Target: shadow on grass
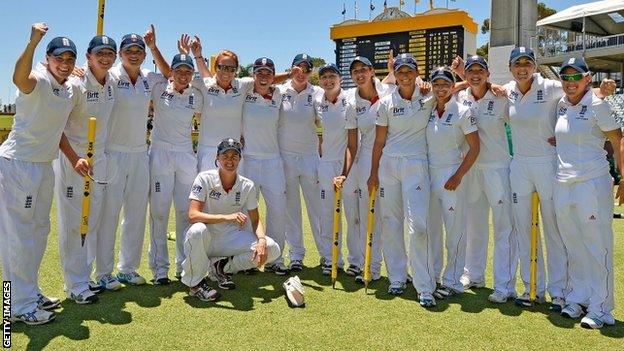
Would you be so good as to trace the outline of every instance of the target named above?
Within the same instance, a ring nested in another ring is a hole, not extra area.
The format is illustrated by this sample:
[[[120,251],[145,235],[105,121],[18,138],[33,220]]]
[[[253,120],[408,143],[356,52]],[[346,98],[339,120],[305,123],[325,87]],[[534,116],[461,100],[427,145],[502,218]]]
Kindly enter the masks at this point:
[[[132,314],[126,310],[126,302],[134,303],[145,308],[159,307],[162,299],[171,298],[174,294],[183,290],[185,286],[176,282],[166,286],[154,286],[150,285],[138,286],[128,286],[116,292],[104,292],[98,295],[101,299],[94,305],[79,305],[68,298],[61,303],[61,309],[56,309],[57,315],[55,321],[48,324],[36,326],[28,326],[22,323],[16,323],[12,325],[12,332],[24,334],[28,339],[27,350],[40,350],[44,348],[54,339],[61,336],[73,340],[85,340],[90,338],[90,329],[82,323],[88,321],[95,321],[102,324],[123,325],[132,323]]]

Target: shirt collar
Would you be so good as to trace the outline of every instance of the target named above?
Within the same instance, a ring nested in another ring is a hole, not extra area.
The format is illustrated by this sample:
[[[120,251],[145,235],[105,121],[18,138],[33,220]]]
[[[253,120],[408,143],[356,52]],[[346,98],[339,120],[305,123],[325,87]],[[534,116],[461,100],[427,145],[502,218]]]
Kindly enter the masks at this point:
[[[219,173],[218,169],[213,173],[212,174],[212,182],[213,188],[217,188],[224,191],[225,193],[225,190],[222,184]],[[237,171],[237,174],[235,182],[230,192],[233,191],[237,191],[240,189],[241,179],[240,173],[239,175]]]
[[[568,106],[575,106],[584,105],[586,106],[591,105],[593,98],[593,92],[590,87],[586,92],[578,104],[574,105],[570,102],[567,95],[566,94],[563,98],[563,102]]]

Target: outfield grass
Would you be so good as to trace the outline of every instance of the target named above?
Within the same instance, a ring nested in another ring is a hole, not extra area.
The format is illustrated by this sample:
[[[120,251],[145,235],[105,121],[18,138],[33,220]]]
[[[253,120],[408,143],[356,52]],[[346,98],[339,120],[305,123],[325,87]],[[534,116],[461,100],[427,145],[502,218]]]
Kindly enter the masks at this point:
[[[334,291],[328,277],[322,276],[310,232],[306,222],[306,244],[309,250],[304,263],[309,267],[299,274],[306,289],[306,308],[291,309],[287,305],[281,284],[285,278],[261,273],[252,276],[236,275],[237,290],[224,292],[221,300],[215,303],[204,303],[187,295],[187,288],[176,280],[169,286],[155,286],[127,287],[117,292],[102,293],[100,302],[90,306],[78,306],[73,301],[65,300],[55,321],[49,325],[35,326],[13,324],[13,345],[14,349],[95,350],[119,349],[124,350],[142,349],[163,350],[170,349],[263,350],[402,350],[419,348],[455,350],[461,348],[471,350],[624,350],[624,243],[624,220],[614,220],[615,237],[616,325],[599,331],[581,329],[579,323],[548,312],[546,305],[523,311],[511,302],[499,305],[486,302],[491,289],[487,288],[470,291],[449,301],[439,301],[437,307],[431,310],[422,309],[415,300],[416,294],[411,286],[402,297],[392,297],[386,293],[388,282],[385,278],[369,287],[368,295],[346,275],[341,275]],[[64,297],[61,271],[59,261],[55,219],[40,274],[43,292],[51,296]],[[152,278],[147,263],[146,245],[140,271],[147,278]],[[487,286],[492,287],[491,267],[488,267]],[[170,258],[174,251],[174,243],[169,241]],[[615,210],[624,213],[624,206]]]

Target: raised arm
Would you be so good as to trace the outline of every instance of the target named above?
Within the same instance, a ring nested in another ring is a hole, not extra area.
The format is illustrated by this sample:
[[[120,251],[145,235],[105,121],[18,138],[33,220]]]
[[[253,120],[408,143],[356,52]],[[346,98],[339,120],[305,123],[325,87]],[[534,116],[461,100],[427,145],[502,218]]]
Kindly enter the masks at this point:
[[[30,38],[23,52],[19,57],[15,65],[13,76],[13,82],[22,93],[27,94],[31,93],[34,89],[37,83],[36,79],[32,73],[32,68],[34,53],[37,46],[48,31],[48,26],[44,23],[36,23],[32,25],[31,30]]]
[[[213,75],[208,68],[205,60],[202,54],[202,48],[200,39],[198,36],[194,36],[194,38],[191,43],[190,48],[196,62],[197,68],[202,78],[208,78],[213,77]]]
[[[171,77],[171,69],[165,58],[163,56],[157,46],[156,41],[156,36],[154,24],[150,24],[150,28],[144,35],[144,40],[147,46],[150,50],[156,64],[162,75],[167,78]]]

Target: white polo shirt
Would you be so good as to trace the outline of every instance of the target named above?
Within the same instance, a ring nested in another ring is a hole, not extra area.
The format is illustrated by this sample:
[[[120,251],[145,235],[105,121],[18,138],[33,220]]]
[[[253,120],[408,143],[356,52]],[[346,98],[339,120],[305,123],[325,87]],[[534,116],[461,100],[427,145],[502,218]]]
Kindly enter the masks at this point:
[[[16,111],[11,131],[6,141],[0,145],[0,156],[31,162],[50,162],[58,156],[60,138],[65,128],[70,112],[78,118],[87,118],[85,99],[79,87],[68,81],[61,85],[56,80],[43,64],[38,63],[32,73],[37,82],[32,92],[25,94],[18,90],[16,97]]]
[[[416,156],[426,159],[427,155],[427,148],[426,133],[427,123],[433,100],[430,96],[424,96],[420,94],[420,90],[416,88],[410,100],[403,99],[400,95],[398,88],[391,94],[381,99],[377,114],[376,125],[384,126],[388,127],[386,142],[382,154],[395,157],[400,156]]]
[[[525,96],[520,92],[515,81],[511,81],[505,85],[508,93],[509,107],[509,118],[512,134],[514,157],[523,159],[528,158],[537,161],[548,161],[555,157],[556,152],[555,147],[548,143],[547,139],[554,136],[556,106],[559,100],[564,94],[560,82],[543,78],[536,72],[533,76],[533,84]]]
[[[339,94],[335,103],[328,101],[324,93],[317,96],[315,100],[315,107],[323,129],[322,147],[322,161],[343,161],[347,144],[346,114],[347,106],[347,92],[341,89]]]
[[[505,122],[508,118],[508,101],[506,97],[495,97],[489,89],[480,100],[475,100],[470,88],[460,92],[458,95],[459,103],[471,109],[473,116],[475,116],[479,133],[480,143],[480,151],[475,164],[485,167],[499,168],[508,166],[511,159],[505,128]]]
[[[314,102],[316,96],[323,93],[322,89],[313,85],[308,83],[306,88],[299,93],[293,88],[290,80],[281,85],[282,97],[281,112],[278,130],[278,140],[280,148],[280,152],[289,155],[315,155],[318,151],[318,138],[316,132],[316,126],[315,122],[317,117]]]
[[[218,170],[209,170],[198,174],[191,188],[189,199],[199,201],[204,203],[203,212],[210,214],[233,214],[239,212],[246,214],[248,210],[258,209],[258,192],[253,182],[245,177],[238,175],[233,188],[227,193],[222,186]],[[240,228],[235,222],[224,222],[215,224],[207,224],[208,230],[211,235],[220,235],[238,231]]]
[[[152,89],[152,98],[154,109],[154,113],[151,148],[180,152],[193,152],[191,136],[193,113],[201,113],[203,105],[203,98],[201,92],[196,88],[189,86],[181,93],[177,92],[174,88],[172,82],[157,82]]]
[[[469,134],[478,130],[476,119],[469,108],[459,104],[455,97],[452,97],[445,105],[444,113],[440,117],[435,107],[431,109],[426,130],[428,148],[429,166],[435,168],[439,168],[461,164],[467,146],[465,135]]]
[[[207,77],[202,80],[198,79],[194,80],[192,85],[201,91],[204,99],[204,103],[199,132],[199,147],[205,149],[214,150],[221,141],[226,138],[233,138],[239,141],[242,133],[242,116],[243,102],[246,95],[253,87],[253,78],[248,77],[244,78],[234,78],[231,84],[233,86],[227,92],[217,84],[216,77]]]
[[[252,90],[246,94],[243,105],[242,120],[242,134],[244,138],[244,147],[243,152],[244,156],[249,156],[259,159],[267,159],[279,157],[278,132],[278,128],[282,95],[279,87],[275,87],[271,95],[271,99],[267,99]]]
[[[88,124],[90,116],[96,117],[96,131],[94,148],[96,152],[104,152],[108,137],[110,126],[110,118],[115,101],[115,89],[112,77],[110,73],[107,74],[104,85],[99,83],[88,66],[85,66],[85,75],[82,77],[73,77],[69,79],[75,85],[79,86],[86,102],[87,118],[71,113],[66,126],[64,132],[75,152],[83,156],[86,151],[88,131]]]
[[[605,138],[604,132],[620,129],[622,126],[620,118],[613,112],[609,104],[595,96],[590,89],[578,104],[572,105],[566,96],[562,97],[558,104],[557,121],[555,129],[557,157],[558,161],[557,180],[561,182],[579,182],[609,174],[609,166],[604,148]]]
[[[375,122],[380,100],[394,91],[396,87],[395,85],[383,84],[376,77],[374,81],[378,96],[378,100],[371,104],[370,100],[362,99],[359,93],[359,88],[354,88],[350,91],[346,116],[347,120],[346,129],[358,129],[359,133],[359,144],[358,153],[369,156],[372,152],[375,136]]]
[[[112,76],[116,87],[116,99],[111,116],[111,124],[107,149],[114,151],[127,153],[142,152],[147,150],[146,138],[147,124],[149,105],[151,98],[151,90],[155,83],[167,80],[161,75],[142,69],[134,86],[121,62],[109,70]]]

